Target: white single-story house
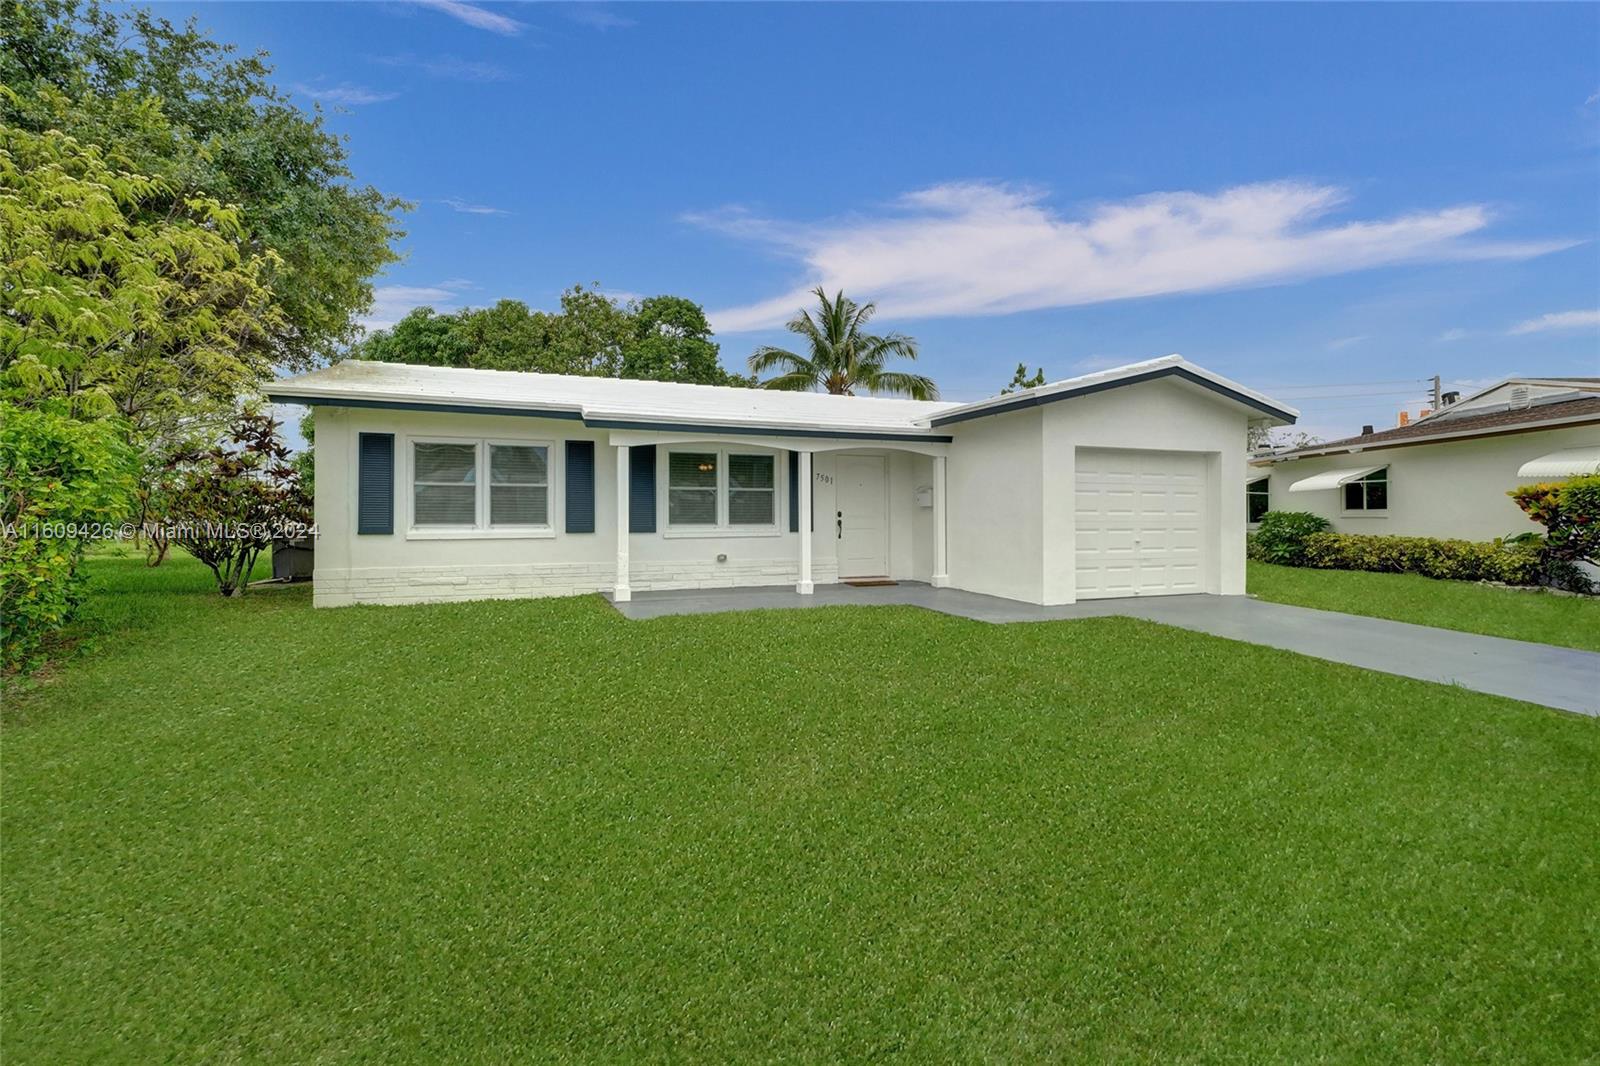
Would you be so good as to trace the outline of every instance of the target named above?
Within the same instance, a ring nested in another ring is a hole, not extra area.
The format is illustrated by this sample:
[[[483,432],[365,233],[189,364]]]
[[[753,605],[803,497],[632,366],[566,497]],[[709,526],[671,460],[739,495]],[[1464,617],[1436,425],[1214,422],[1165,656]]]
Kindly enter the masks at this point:
[[[1506,493],[1519,485],[1600,472],[1600,378],[1512,378],[1451,403],[1407,425],[1376,431],[1368,425],[1359,436],[1253,457],[1246,484],[1247,509],[1252,523],[1268,510],[1312,512],[1327,518],[1338,532],[1404,535],[1483,540],[1537,530]]]
[[[818,582],[869,579],[920,581],[1039,604],[1066,604],[1081,598],[1197,593],[1244,594],[1245,507],[1240,495],[1250,423],[1289,424],[1296,411],[1173,355],[977,402],[963,404],[351,361],[276,383],[267,391],[274,402],[311,405],[315,412],[315,603],[320,606],[459,600],[604,592],[626,601],[634,590],[783,585],[808,594]]]

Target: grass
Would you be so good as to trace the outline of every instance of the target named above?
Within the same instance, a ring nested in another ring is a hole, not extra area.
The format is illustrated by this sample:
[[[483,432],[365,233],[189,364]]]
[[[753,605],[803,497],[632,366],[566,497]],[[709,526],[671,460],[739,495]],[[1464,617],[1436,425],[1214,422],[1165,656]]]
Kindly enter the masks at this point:
[[[107,637],[5,710],[0,1055],[8,1063],[91,1061],[496,1061],[700,1058],[721,1060],[1572,1061],[1600,1056],[1600,803],[1600,726],[1580,717],[1120,618],[999,628],[907,608],[835,608],[626,622],[596,598],[311,612],[303,588],[222,601],[185,559],[150,573],[132,559],[94,562]]]
[[[1248,592],[1263,600],[1600,652],[1600,600],[1529,590],[1508,589],[1468,582],[1439,580],[1416,575],[1306,569],[1250,561],[1248,565]]]

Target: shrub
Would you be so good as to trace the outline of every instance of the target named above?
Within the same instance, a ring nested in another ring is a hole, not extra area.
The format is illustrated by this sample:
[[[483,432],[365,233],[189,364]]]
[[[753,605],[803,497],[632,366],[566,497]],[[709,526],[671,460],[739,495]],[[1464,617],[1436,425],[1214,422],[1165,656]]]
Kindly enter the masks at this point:
[[[1307,538],[1330,529],[1328,520],[1316,514],[1300,512],[1268,512],[1263,516],[1256,532],[1249,537],[1247,543],[1248,553],[1251,558],[1272,563],[1297,566],[1305,564],[1305,546]]]
[[[1409,573],[1447,580],[1486,580],[1518,585],[1538,584],[1544,569],[1538,549],[1499,541],[1479,542],[1415,537],[1352,534],[1321,532],[1305,538],[1305,565],[1314,568]]]
[[[286,447],[277,434],[278,423],[266,414],[244,412],[237,415],[226,440],[206,449],[184,452],[173,458],[173,485],[168,503],[171,541],[209,567],[223,596],[242,594],[257,558],[274,540],[302,536],[310,524],[310,506]]]
[[[124,518],[133,490],[134,455],[123,439],[121,427],[111,421],[83,422],[46,410],[27,410],[0,403],[0,521],[4,521],[0,545],[0,666],[8,673],[36,666],[44,640],[70,620],[82,597],[80,568],[85,542]]]
[[[1583,562],[1600,562],[1600,475],[1588,475],[1561,482],[1518,487],[1508,493],[1533,521],[1545,527],[1544,550],[1551,560],[1570,563]]]

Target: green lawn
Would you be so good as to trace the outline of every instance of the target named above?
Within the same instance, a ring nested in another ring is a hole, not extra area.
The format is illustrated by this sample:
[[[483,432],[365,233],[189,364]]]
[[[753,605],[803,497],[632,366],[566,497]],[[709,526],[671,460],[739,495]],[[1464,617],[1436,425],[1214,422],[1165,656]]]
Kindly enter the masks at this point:
[[[1505,589],[1469,582],[1438,580],[1416,575],[1294,568],[1252,561],[1248,563],[1248,592],[1264,600],[1600,652],[1600,600],[1528,590]]]
[[[135,559],[94,562],[108,635],[5,708],[1,835],[0,1057],[9,1064],[107,1061],[869,1060],[1567,1062],[1600,1056],[1600,724],[1580,717],[1120,618],[997,628],[909,608],[820,609],[627,623],[598,598],[312,612],[303,588],[221,601],[186,559],[149,573]]]

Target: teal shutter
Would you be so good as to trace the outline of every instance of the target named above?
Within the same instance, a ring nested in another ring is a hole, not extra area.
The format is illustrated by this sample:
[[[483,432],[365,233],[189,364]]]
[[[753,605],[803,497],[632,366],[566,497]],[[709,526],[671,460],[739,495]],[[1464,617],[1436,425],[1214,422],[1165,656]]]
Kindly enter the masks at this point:
[[[656,529],[656,446],[632,446],[629,456],[629,533],[654,533]]]
[[[359,433],[358,438],[358,534],[375,534],[388,535],[393,533],[394,461],[394,435],[389,433]]]
[[[568,440],[565,444],[565,532],[570,533],[593,533],[595,529],[595,500],[594,441]]]

